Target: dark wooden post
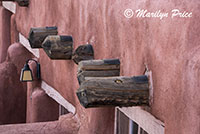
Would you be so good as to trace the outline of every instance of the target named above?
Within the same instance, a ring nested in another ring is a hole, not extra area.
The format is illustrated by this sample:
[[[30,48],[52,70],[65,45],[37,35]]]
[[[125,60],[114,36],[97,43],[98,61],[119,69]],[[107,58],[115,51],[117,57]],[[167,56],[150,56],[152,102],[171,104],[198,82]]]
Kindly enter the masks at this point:
[[[15,2],[16,1],[17,2],[19,6],[27,7],[29,4],[29,0],[0,0],[1,1],[11,1]]]
[[[86,108],[94,107],[107,106],[122,106],[120,107],[135,106],[148,105],[149,103],[149,95],[148,80],[147,76],[138,76],[136,77],[97,77],[99,78],[91,77],[87,77],[85,78],[86,80],[82,82],[80,87],[77,92],[77,95],[81,104]]]
[[[71,60],[73,47],[73,41],[71,36],[63,36],[55,35],[51,35],[47,37],[46,38],[43,43],[42,46],[47,55],[52,59],[60,59]]]
[[[78,68],[78,72],[77,77],[80,85],[85,79],[85,77],[106,77],[119,76],[120,74],[120,63],[119,59],[108,59],[106,60],[88,60],[79,62]]]
[[[32,49],[33,48],[42,48],[42,44],[45,38],[49,35],[57,35],[58,31],[57,33],[57,27],[44,27],[40,28],[31,28],[29,35],[29,41]]]
[[[80,61],[85,60],[90,60],[94,59],[94,51],[92,45],[88,44],[86,45],[82,45],[77,48],[73,54],[72,58],[75,63],[78,64]]]

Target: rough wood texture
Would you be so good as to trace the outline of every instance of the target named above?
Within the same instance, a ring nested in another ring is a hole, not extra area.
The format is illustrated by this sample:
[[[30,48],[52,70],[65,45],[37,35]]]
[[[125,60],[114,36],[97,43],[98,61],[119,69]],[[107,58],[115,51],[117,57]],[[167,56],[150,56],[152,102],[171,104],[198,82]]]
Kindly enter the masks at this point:
[[[29,4],[29,0],[0,0],[1,1],[14,1],[12,2],[16,1],[17,2],[19,6],[27,7]]]
[[[80,72],[77,74],[77,78],[79,83],[80,84],[84,81],[86,77],[106,77],[119,76],[120,74],[120,70],[108,70],[106,71],[84,71]]]
[[[80,87],[77,92],[77,95],[81,104],[86,108],[94,107],[107,106],[120,106],[124,107],[129,106],[135,106],[148,105],[149,103],[149,95],[148,80],[147,76],[138,76],[136,77],[97,77],[99,78],[92,77],[88,78],[83,82],[82,82]]]
[[[92,45],[88,44],[86,45],[82,45],[77,48],[73,54],[72,58],[75,63],[78,64],[80,61],[85,60],[90,60],[94,59],[94,51]]]
[[[16,1],[20,7],[21,6],[28,7],[29,3],[29,0],[16,0]]]
[[[96,71],[111,70],[119,70],[120,68],[120,63],[119,59],[108,59],[104,60],[92,60],[82,61],[79,63],[78,70],[92,71]]]
[[[44,27],[40,28],[31,28],[29,35],[29,39],[28,39],[30,43],[32,49],[33,48],[42,48],[42,44],[45,39],[48,35],[57,35],[58,31],[57,33],[57,27]]]
[[[85,79],[85,77],[106,77],[119,76],[120,74],[120,63],[119,59],[109,59],[107,60],[91,60],[83,61],[79,62],[77,78],[78,78],[79,84],[81,84]]]
[[[52,59],[61,59],[70,60],[72,56],[73,46],[73,41],[71,36],[66,36],[50,35],[52,36],[48,36],[44,41],[42,45],[43,48],[47,55]]]

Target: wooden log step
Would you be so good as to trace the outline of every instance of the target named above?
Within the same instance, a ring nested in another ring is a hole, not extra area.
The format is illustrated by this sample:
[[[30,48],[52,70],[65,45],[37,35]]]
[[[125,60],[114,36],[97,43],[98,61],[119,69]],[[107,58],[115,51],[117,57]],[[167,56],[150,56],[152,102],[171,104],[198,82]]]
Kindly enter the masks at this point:
[[[31,28],[29,35],[29,38],[28,38],[31,48],[42,48],[42,44],[45,39],[48,35],[57,35],[58,31],[57,32],[57,27],[42,27],[38,28]]]
[[[84,78],[91,77],[108,77],[119,76],[120,75],[120,71],[118,70],[108,70],[106,71],[84,71],[80,72],[77,74],[77,78],[80,85],[84,80],[86,79]]]
[[[119,59],[107,59],[105,60],[91,60],[83,61],[79,62],[78,69],[78,71],[84,71],[82,70],[89,71],[96,71],[111,70],[119,70],[120,68],[120,63]]]
[[[134,106],[149,105],[149,93],[148,80],[147,76],[143,75],[145,76],[127,77],[87,77],[85,78],[86,80],[82,82],[80,87],[77,92],[77,95],[81,104],[86,108],[94,107],[109,106],[122,106],[120,107]]]
[[[71,36],[63,36],[55,35],[51,35],[47,37],[46,38],[43,43],[42,46],[42,47],[48,56],[52,59],[58,59],[56,60],[60,59],[71,60],[73,48],[73,40]]]
[[[77,78],[80,85],[85,79],[85,77],[106,77],[119,76],[120,74],[120,63],[119,59],[108,59],[104,60],[91,60],[83,61],[79,62],[78,69],[78,71]]]
[[[84,45],[82,45],[77,48],[73,54],[72,58],[75,63],[77,64],[81,61],[86,60],[90,60],[94,59],[94,51],[92,45],[88,44]]]

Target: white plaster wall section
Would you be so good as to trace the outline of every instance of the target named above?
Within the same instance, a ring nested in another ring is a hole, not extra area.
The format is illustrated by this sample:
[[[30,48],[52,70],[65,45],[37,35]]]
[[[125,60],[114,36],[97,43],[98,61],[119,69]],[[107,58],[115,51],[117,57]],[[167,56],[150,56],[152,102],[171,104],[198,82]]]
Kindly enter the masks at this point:
[[[55,101],[61,105],[67,110],[73,114],[75,114],[76,110],[74,106],[70,103],[62,96],[61,96],[59,92],[54,89],[54,88],[49,85],[44,81],[42,81],[41,88],[45,91],[47,95],[54,99]]]
[[[3,1],[2,3],[3,7],[10,11],[11,12],[15,14],[16,12],[16,3],[14,2],[7,2]]]
[[[152,115],[148,112],[144,110],[140,107],[133,107],[121,108],[117,107],[118,111],[119,110],[132,120],[135,122],[141,127],[149,134],[164,134],[164,132],[165,128],[164,123],[157,119]]]
[[[40,57],[39,53],[39,49],[32,49],[28,40],[29,39],[26,39],[20,32],[19,35],[19,42],[27,49],[36,57],[39,58]]]
[[[148,81],[149,87],[149,105],[151,106],[153,103],[153,82],[152,71],[148,69],[148,67],[145,63],[145,71],[144,76],[145,74],[148,78],[149,83]]]
[[[115,112],[114,125],[114,134],[117,134],[117,116],[118,118],[117,110],[118,110],[115,106]]]
[[[152,71],[148,71],[147,74],[149,81],[149,101],[150,107],[153,103],[153,82]]]

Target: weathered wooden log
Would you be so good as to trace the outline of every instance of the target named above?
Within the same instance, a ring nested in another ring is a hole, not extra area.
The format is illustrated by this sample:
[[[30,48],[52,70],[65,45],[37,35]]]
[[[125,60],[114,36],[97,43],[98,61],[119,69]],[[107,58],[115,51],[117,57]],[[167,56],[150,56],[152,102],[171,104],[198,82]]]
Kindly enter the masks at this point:
[[[110,77],[119,76],[120,74],[120,70],[108,70],[106,71],[84,71],[80,72],[77,74],[77,78],[80,85],[83,81],[85,81],[85,78],[90,77]]]
[[[79,62],[77,78],[80,85],[85,79],[85,77],[106,77],[119,76],[120,74],[120,63],[119,59],[108,59],[106,60],[91,60],[83,61]]]
[[[73,54],[72,58],[75,63],[78,64],[80,61],[85,60],[90,60],[94,59],[94,51],[92,45],[88,44],[86,45],[82,45],[77,48]]]
[[[111,70],[119,70],[120,68],[120,63],[119,59],[107,59],[103,60],[91,60],[83,61],[79,62],[78,70],[92,71],[96,71]]]
[[[27,7],[29,4],[29,0],[0,0],[1,1],[11,1],[15,2],[16,1],[17,2],[19,6]]]
[[[122,106],[120,107],[134,106],[149,105],[149,95],[148,80],[147,76],[138,76],[136,77],[92,77],[88,78],[83,82],[82,82],[80,87],[76,93],[78,97],[81,104],[86,108],[94,107],[107,106]]]
[[[46,38],[43,43],[42,46],[47,55],[52,59],[60,59],[71,60],[73,48],[73,41],[71,36],[63,36],[55,35],[51,35],[47,37]]]
[[[30,43],[32,49],[33,48],[42,48],[42,44],[45,38],[50,35],[57,35],[58,31],[57,33],[57,27],[44,27],[40,28],[31,28],[29,35],[29,39],[28,39]]]
[[[29,0],[15,0],[18,4],[19,6],[28,7],[29,3]]]

